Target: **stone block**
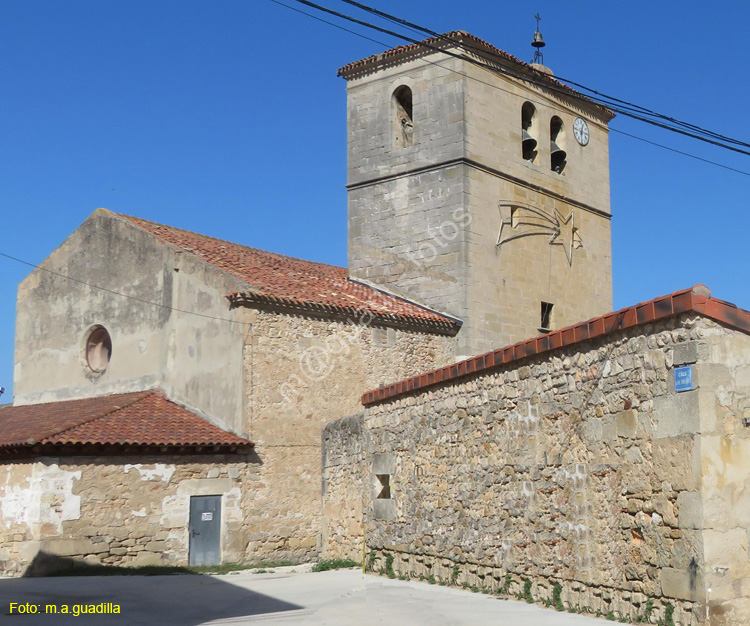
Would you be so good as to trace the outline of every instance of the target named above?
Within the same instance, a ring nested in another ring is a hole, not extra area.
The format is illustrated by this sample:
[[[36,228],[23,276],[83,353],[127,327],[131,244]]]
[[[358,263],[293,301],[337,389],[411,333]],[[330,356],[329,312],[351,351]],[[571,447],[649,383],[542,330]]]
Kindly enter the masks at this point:
[[[289,541],[289,546],[291,549],[306,548],[313,548],[317,547],[317,537],[314,536],[301,539],[297,538],[291,538]]]
[[[162,555],[144,550],[138,553],[135,559],[134,563],[139,566],[146,565],[159,565],[162,561]]]
[[[372,468],[373,466],[373,474],[393,474],[395,470],[395,455],[392,453],[379,453],[373,455]]]
[[[189,517],[187,512],[183,514],[176,514],[162,517],[162,527],[167,529],[176,528],[181,528],[185,526]]]
[[[654,407],[653,411],[655,426],[655,437],[659,438],[679,436],[685,434],[692,434],[700,432],[700,417],[698,393],[694,391],[682,392],[684,393],[663,395],[654,399]]]
[[[698,345],[696,341],[689,341],[689,342],[677,344],[674,346],[673,359],[674,366],[679,366],[696,363],[698,360]]]
[[[750,366],[745,366],[736,368],[735,380],[737,387],[746,389],[750,387]]]
[[[54,539],[45,541],[42,544],[41,551],[58,556],[66,556],[85,555],[97,552],[93,542],[87,539]]]
[[[396,512],[395,501],[388,499],[376,499],[374,502],[374,515],[375,519],[386,520],[392,520],[396,518]]]
[[[189,479],[181,481],[178,487],[178,494],[183,495],[222,495],[229,492],[232,488],[232,479],[228,478],[200,479]]]
[[[672,437],[653,440],[653,458],[654,470],[661,479],[668,482],[670,489],[677,491],[694,490],[700,487],[701,463],[700,454],[695,451],[696,445],[694,437],[687,435],[680,437]]]
[[[602,419],[596,418],[590,418],[584,422],[584,431],[586,440],[591,443],[600,442],[603,440],[603,423]]]
[[[723,532],[712,530],[707,530],[703,532],[704,544],[704,552],[708,570],[717,570],[722,571],[722,568],[733,570],[733,577],[743,576],[747,574],[750,567],[748,563],[748,528],[734,528]]]
[[[607,442],[611,442],[617,440],[617,430],[615,418],[608,416],[602,419],[601,435],[602,441]]]
[[[729,387],[733,385],[733,379],[731,371],[727,365],[718,363],[702,363],[694,368],[694,386],[697,387],[699,382],[701,387],[713,394],[719,386]]]
[[[679,528],[684,529],[701,529],[703,526],[703,502],[700,493],[684,491],[679,494],[677,500]]]
[[[705,586],[702,575],[697,568],[689,568],[685,570],[680,570],[672,568],[662,568],[660,575],[662,594],[667,597],[699,602],[705,600]]]
[[[653,505],[656,512],[661,515],[665,524],[671,527],[677,527],[679,522],[674,512],[674,507],[670,499],[665,495],[658,495],[653,498]]]
[[[625,459],[628,463],[633,464],[639,464],[643,463],[644,459],[641,449],[634,445],[626,450]]]
[[[617,414],[615,419],[616,429],[618,437],[629,438],[633,438],[636,436],[638,425],[638,412],[634,409],[622,410]]]
[[[19,559],[24,562],[28,562],[34,559],[39,552],[42,544],[40,541],[29,541],[18,544],[16,547],[19,555]]]

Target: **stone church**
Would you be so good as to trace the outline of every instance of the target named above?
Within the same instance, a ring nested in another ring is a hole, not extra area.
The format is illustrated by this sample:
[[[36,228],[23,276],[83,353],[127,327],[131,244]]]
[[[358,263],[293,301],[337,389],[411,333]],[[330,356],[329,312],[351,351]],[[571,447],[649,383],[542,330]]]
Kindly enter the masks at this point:
[[[715,298],[702,285],[612,313],[608,132],[612,113],[557,81],[547,67],[523,62],[468,33],[456,31],[351,63],[338,71],[347,82],[348,166],[348,269],[295,259],[99,208],[18,287],[14,404],[0,409],[0,565],[5,572],[32,573],[83,562],[108,565],[244,563],[367,554],[370,566],[402,575],[525,595],[539,601],[626,619],[674,619],[683,624],[746,624],[750,615],[750,493],[744,483],[750,459],[750,314]]]

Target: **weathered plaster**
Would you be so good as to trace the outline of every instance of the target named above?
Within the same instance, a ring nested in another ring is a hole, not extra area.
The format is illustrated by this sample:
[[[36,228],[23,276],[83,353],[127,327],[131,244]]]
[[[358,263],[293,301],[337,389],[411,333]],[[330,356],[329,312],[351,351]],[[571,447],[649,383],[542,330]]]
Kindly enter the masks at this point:
[[[219,425],[242,434],[242,338],[245,329],[235,321],[225,295],[246,285],[195,257],[178,250],[113,213],[100,208],[55,251],[21,283],[18,293],[14,382],[15,404],[31,404],[158,388],[162,388],[169,397]],[[84,351],[87,334],[94,324],[106,327],[112,339],[112,359],[104,372],[95,375],[86,367]],[[91,288],[81,282],[103,287],[107,290]],[[66,280],[64,276],[76,277],[76,281]]]
[[[30,567],[43,569],[49,566],[49,557],[64,557],[73,561],[118,565],[169,564],[187,564],[190,497],[194,495],[222,495],[222,557],[225,562],[253,562],[258,556],[245,551],[249,514],[256,507],[255,492],[260,468],[255,457],[211,455],[196,457],[142,457],[134,463],[132,457],[116,458],[71,457],[51,464],[37,461],[6,463],[0,467],[3,474],[0,483],[0,570],[6,573],[22,573]],[[45,554],[46,565],[37,562]],[[206,478],[215,471],[217,478]]]
[[[4,474],[2,484],[0,502],[0,515],[6,530],[19,526],[38,539],[42,528],[61,533],[63,521],[80,519],[80,496],[73,494],[74,482],[81,477],[81,471],[69,471],[62,469],[56,464],[33,463],[27,466],[3,465],[0,469]]]
[[[126,465],[124,466],[123,471],[127,474],[131,469],[135,469],[140,475],[142,480],[146,481],[157,480],[168,482],[176,469],[173,465],[169,466],[158,462],[153,468],[144,468],[142,464]]]

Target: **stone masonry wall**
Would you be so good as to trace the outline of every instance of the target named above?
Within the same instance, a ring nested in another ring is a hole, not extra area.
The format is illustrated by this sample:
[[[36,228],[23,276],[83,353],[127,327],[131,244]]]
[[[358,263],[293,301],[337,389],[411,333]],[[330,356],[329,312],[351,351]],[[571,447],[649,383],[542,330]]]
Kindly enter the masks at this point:
[[[703,341],[683,352],[680,360],[686,364],[696,362],[699,388],[693,406],[674,406],[675,412],[684,416],[682,428],[701,432],[701,473],[700,494],[691,494],[696,514],[703,517],[703,537],[706,563],[705,582],[709,615],[712,626],[737,625],[750,623],[750,451],[750,415],[750,337],[739,333],[728,333],[717,327],[706,331]]]
[[[255,444],[261,463],[258,481],[253,489],[256,505],[248,513],[248,558],[252,560],[311,560],[319,555],[322,518],[321,483],[321,433],[325,422],[359,411],[362,391],[449,363],[455,358],[454,338],[378,325],[366,316],[348,321],[248,309],[241,312],[248,329],[244,350],[244,367],[246,379],[245,431]]]
[[[364,517],[365,508],[364,479],[369,474],[367,462],[371,448],[368,431],[363,428],[363,413],[327,424],[323,432],[323,496],[322,559],[351,559],[359,561],[363,557]]]
[[[747,471],[750,467],[750,437],[740,430],[741,416],[750,411],[750,339],[699,316],[684,316],[567,347],[366,408],[363,415],[328,425],[325,432],[325,508],[332,515],[341,507],[337,520],[329,520],[324,554],[349,554],[362,545],[351,522],[363,508],[370,565],[397,574],[525,595],[544,603],[562,602],[566,607],[634,621],[665,619],[668,613],[678,624],[744,625],[748,567]],[[675,393],[673,366],[693,363],[696,390]],[[376,475],[389,475],[391,499],[377,499],[382,484]],[[712,608],[712,585],[717,585],[724,600]]]
[[[347,77],[349,264],[351,276],[377,284],[459,318],[465,323],[457,339],[459,356],[474,355],[534,336],[542,325],[542,302],[553,305],[551,320],[543,326],[555,329],[611,311],[612,299],[608,140],[607,115],[595,106],[464,61],[442,58],[436,65],[429,56],[390,63],[370,73]],[[393,138],[402,132],[393,93],[408,86],[413,98],[413,144],[402,148]],[[524,103],[533,103],[536,112],[530,131],[538,141],[535,159],[523,159],[521,113]],[[550,126],[554,117],[564,125],[555,141],[567,154],[567,164],[561,174],[550,169]],[[584,148],[573,137],[573,124],[581,116],[590,126],[590,141]]]
[[[31,566],[33,572],[42,573],[47,565],[36,558],[40,553],[93,564],[116,565],[188,564],[190,495],[222,495],[222,559],[226,562],[246,561],[247,520],[255,505],[253,498],[261,467],[251,456],[207,456],[122,457],[92,458],[77,457],[10,462],[0,465],[0,571],[7,574],[22,574]]]

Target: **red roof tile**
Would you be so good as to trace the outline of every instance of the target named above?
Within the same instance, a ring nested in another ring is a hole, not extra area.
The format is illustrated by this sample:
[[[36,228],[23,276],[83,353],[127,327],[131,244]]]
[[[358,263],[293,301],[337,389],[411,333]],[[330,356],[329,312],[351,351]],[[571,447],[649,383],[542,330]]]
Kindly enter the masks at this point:
[[[586,96],[575,90],[546,73],[481,39],[467,32],[458,30],[425,39],[420,42],[396,47],[375,55],[348,64],[338,69],[338,75],[348,79],[355,78],[385,66],[390,66],[400,62],[405,58],[412,57],[418,54],[430,53],[438,49],[454,48],[462,43],[466,43],[470,48],[464,52],[468,54],[480,54],[482,60],[493,57],[510,62],[519,66],[537,81],[546,82],[576,98],[584,100],[599,109],[610,119],[614,117],[614,113],[602,105],[595,103]]]
[[[739,308],[732,304],[712,297],[709,289],[703,285],[696,286],[629,307],[521,342],[454,364],[365,393],[360,401],[366,406],[394,398],[444,382],[454,380],[476,372],[486,371],[512,362],[622,330],[675,316],[682,313],[695,312],[741,332],[750,334],[750,312]]]
[[[223,430],[166,398],[158,390],[147,391],[49,403],[6,407],[0,408],[0,450],[44,445],[149,446],[219,446],[244,447],[253,445],[249,441]]]
[[[368,314],[387,321],[416,324],[430,327],[437,331],[454,334],[460,327],[459,321],[414,303],[385,293],[350,279],[346,268],[307,261],[261,250],[128,216],[120,215],[125,219],[163,240],[197,257],[248,284],[253,289],[237,294],[228,294],[234,302],[259,301],[282,306],[310,306],[322,311],[335,310]]]

